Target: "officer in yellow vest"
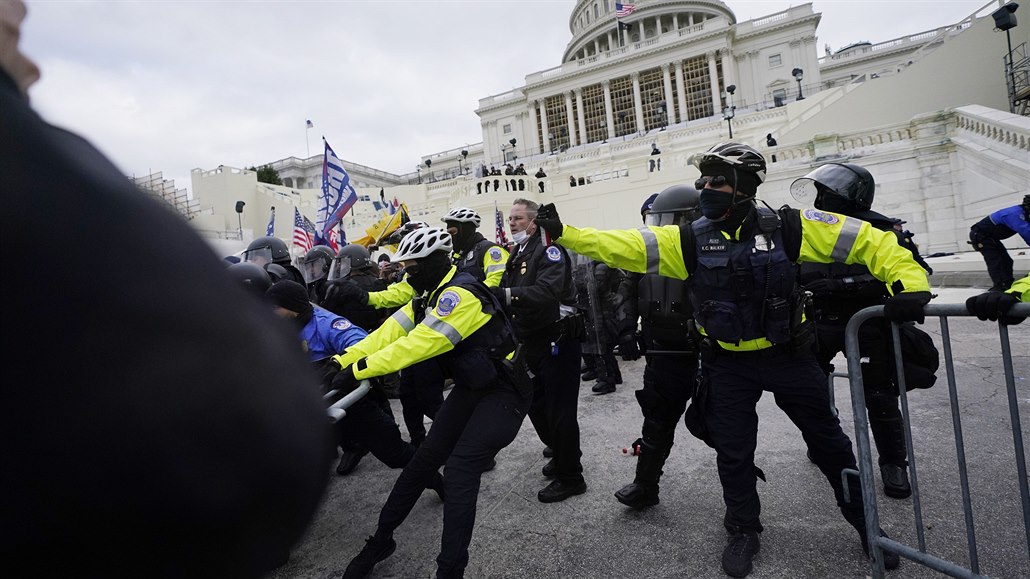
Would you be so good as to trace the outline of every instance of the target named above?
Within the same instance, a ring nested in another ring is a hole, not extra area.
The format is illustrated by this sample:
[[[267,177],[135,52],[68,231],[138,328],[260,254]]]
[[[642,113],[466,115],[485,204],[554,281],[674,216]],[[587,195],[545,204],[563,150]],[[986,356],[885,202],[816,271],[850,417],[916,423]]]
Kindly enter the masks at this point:
[[[451,236],[440,228],[422,228],[409,233],[402,241],[393,260],[405,263],[408,283],[417,296],[366,338],[335,357],[333,387],[348,392],[361,380],[387,374],[434,358],[455,379],[455,385],[438,412],[427,437],[400,475],[379,517],[378,529],[347,568],[344,578],[365,577],[375,564],[389,556],[397,548],[392,536],[440,467],[444,465],[444,519],[437,577],[461,577],[468,561],[468,547],[472,537],[481,473],[490,468],[496,453],[514,441],[529,407],[531,392],[528,376],[514,370],[509,358],[516,346],[514,331],[500,303],[483,283],[466,273],[458,272],[451,262]]]
[[[804,296],[794,278],[797,261],[861,263],[888,286],[892,296],[884,306],[888,319],[924,321],[924,306],[931,297],[925,273],[891,233],[880,231],[862,220],[812,209],[758,209],[754,200],[767,169],[763,156],[750,146],[730,142],[714,146],[698,157],[700,201],[703,217],[690,224],[605,232],[562,225],[553,207],[542,208],[535,221],[563,246],[620,268],[643,273],[654,273],[687,281],[698,329],[705,337],[702,352],[702,370],[709,384],[704,424],[715,450],[726,506],[725,525],[731,537],[722,557],[723,570],[733,578],[750,574],[753,558],[759,549],[760,505],[755,479],[763,473],[754,465],[758,420],[755,407],[764,390],[772,392],[778,404],[803,433],[812,458],[832,486],[843,516],[857,529],[868,552],[860,483],[855,476],[846,497],[840,471],[857,467],[851,444],[830,408],[824,377],[811,348],[811,325],[803,316]],[[897,554],[885,553],[885,567],[896,568],[899,562]]]

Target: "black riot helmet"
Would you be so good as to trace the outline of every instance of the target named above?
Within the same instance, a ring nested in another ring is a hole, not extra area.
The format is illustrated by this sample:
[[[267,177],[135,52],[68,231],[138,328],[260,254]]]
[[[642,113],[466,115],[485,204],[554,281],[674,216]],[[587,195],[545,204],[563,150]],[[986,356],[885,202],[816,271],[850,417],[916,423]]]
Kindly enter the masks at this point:
[[[367,268],[371,262],[371,258],[369,250],[361,245],[353,244],[348,244],[341,248],[332,262],[328,275],[329,281],[340,280],[345,279],[352,271],[361,270]]]
[[[680,225],[691,222],[700,217],[700,194],[695,188],[682,184],[668,187],[658,194],[651,205],[649,212],[645,217],[645,224],[653,226],[673,225]]]
[[[269,276],[272,284],[284,279],[292,279],[292,278],[286,268],[281,265],[274,263],[269,263],[264,266],[265,271]]]
[[[326,277],[330,269],[330,266],[335,256],[329,247],[322,245],[318,245],[309,250],[303,259],[301,269],[306,283],[310,284]]]
[[[804,204],[812,203],[817,209],[842,213],[871,209],[875,191],[875,182],[871,174],[863,167],[850,163],[829,163],[819,167],[793,182],[790,187],[791,194],[794,199]]]
[[[273,236],[264,236],[254,240],[248,245],[247,249],[243,254],[243,261],[256,263],[261,266],[263,266],[268,263],[274,263],[282,265],[290,265],[291,259],[287,245],[283,240]]]
[[[263,297],[266,291],[271,285],[271,279],[267,272],[260,266],[254,263],[245,262],[228,265],[227,271],[231,278],[251,292],[256,296]]]

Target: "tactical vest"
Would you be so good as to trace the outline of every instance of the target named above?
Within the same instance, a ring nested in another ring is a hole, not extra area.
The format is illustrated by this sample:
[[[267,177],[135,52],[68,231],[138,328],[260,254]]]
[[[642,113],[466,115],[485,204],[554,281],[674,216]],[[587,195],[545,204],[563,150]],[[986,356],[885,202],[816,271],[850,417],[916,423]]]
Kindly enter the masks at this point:
[[[466,273],[471,275],[478,281],[483,281],[487,278],[483,265],[484,257],[487,251],[496,244],[484,238],[482,238],[475,243],[471,249],[463,254],[455,254],[454,259],[454,264],[457,268],[459,273]]]
[[[457,272],[448,282],[434,290],[423,303],[420,297],[413,300],[414,323],[418,324],[425,318],[426,313],[436,308],[441,295],[450,287],[460,287],[472,293],[481,303],[483,313],[492,317],[490,321],[459,343],[452,350],[439,357],[455,382],[476,389],[488,387],[498,379],[498,364],[514,350],[517,343],[513,327],[503,307],[484,284],[468,273]]]
[[[722,342],[736,344],[743,340],[752,340],[764,337],[774,344],[785,344],[791,341],[792,328],[801,324],[802,303],[798,296],[795,277],[796,268],[786,254],[780,221],[773,211],[758,207],[758,224],[765,223],[766,227],[757,227],[755,237],[737,242],[729,241],[713,222],[703,217],[692,224],[697,254],[697,268],[687,279],[697,324],[710,337]]]
[[[383,312],[370,305],[364,304],[356,300],[347,300],[342,303],[327,304],[327,308],[346,318],[363,329],[370,333],[380,326],[384,318]],[[370,293],[385,290],[386,283],[370,273],[360,272],[352,274],[348,279],[360,288]]]
[[[693,312],[687,293],[686,282],[653,274],[644,274],[638,282],[638,310],[649,337],[663,343],[673,343],[687,341],[690,335]]]

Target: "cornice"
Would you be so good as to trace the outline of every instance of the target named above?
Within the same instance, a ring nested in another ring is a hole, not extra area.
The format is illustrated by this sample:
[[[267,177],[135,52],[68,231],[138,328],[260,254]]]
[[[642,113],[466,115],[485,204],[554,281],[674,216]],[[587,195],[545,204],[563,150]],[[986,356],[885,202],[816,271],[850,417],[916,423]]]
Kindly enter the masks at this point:
[[[814,13],[800,18],[786,20],[762,27],[754,31],[734,36],[739,40],[749,39],[802,24],[812,23],[816,27],[821,17],[821,13]],[[734,26],[735,31],[736,33],[736,26]]]

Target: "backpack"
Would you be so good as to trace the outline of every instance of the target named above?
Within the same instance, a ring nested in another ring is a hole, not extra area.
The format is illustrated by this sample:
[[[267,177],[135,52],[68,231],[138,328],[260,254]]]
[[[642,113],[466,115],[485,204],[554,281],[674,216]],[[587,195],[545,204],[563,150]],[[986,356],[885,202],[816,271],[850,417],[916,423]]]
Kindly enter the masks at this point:
[[[935,383],[937,378],[936,373],[939,367],[940,359],[939,353],[930,335],[911,322],[899,325],[900,339],[903,358],[903,368],[907,391],[914,389],[924,389],[932,387]],[[892,363],[892,374],[896,372]]]

